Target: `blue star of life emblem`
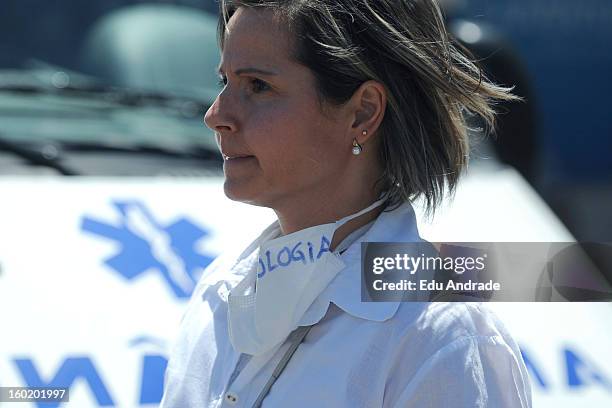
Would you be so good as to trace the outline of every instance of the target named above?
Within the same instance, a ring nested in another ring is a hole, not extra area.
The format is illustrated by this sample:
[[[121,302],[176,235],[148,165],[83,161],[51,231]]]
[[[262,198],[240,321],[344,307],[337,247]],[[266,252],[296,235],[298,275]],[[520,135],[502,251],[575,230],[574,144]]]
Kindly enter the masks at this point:
[[[159,272],[175,295],[180,298],[188,298],[193,291],[201,272],[215,258],[197,252],[195,246],[200,239],[209,236],[209,232],[183,216],[166,225],[160,224],[142,202],[133,200],[131,201],[112,201],[112,205],[121,216],[118,226],[86,215],[82,218],[81,229],[89,233],[115,241],[121,246],[119,252],[103,261],[103,263],[130,281],[151,269]]]

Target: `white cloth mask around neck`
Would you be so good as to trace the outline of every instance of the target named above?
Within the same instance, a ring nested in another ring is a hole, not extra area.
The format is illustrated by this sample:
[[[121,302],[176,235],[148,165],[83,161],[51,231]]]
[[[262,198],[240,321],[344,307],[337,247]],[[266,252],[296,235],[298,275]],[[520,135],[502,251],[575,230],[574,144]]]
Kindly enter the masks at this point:
[[[269,351],[282,342],[297,326],[300,319],[313,302],[345,265],[339,256],[332,252],[330,248],[334,233],[345,223],[382,205],[387,200],[385,196],[364,209],[334,222],[311,227],[264,242],[260,245],[258,262],[253,262],[252,269],[240,283],[230,291],[228,299],[228,324],[231,343],[238,352],[254,355],[259,355]],[[256,279],[255,291],[251,290]]]

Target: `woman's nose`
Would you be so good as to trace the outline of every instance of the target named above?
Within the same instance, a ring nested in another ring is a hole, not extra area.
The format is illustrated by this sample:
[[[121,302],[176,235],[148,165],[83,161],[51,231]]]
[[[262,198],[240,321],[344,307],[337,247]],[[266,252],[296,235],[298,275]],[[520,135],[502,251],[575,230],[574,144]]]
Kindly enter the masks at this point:
[[[231,131],[235,131],[235,122],[232,118],[227,108],[227,101],[222,91],[217,97],[205,114],[204,119],[205,124],[212,130],[216,132]]]

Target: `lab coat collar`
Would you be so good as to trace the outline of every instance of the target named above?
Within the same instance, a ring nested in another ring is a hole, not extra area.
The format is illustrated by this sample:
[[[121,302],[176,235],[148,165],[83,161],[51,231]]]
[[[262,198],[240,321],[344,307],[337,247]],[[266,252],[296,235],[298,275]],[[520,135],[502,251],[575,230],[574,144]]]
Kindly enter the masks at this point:
[[[418,242],[422,241],[419,235],[414,211],[410,203],[406,202],[397,208],[391,211],[386,210],[382,212],[368,231],[349,246],[347,250],[343,253],[342,258],[346,265],[310,307],[300,321],[300,326],[311,325],[321,320],[327,311],[330,301],[346,312],[356,317],[374,321],[384,321],[394,316],[401,302],[361,302],[361,242]]]

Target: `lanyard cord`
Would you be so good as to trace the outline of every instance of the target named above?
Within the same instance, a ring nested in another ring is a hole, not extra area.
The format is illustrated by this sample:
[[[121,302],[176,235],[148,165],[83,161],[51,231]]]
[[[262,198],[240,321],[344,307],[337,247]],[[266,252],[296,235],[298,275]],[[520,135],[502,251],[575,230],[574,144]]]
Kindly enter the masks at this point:
[[[252,407],[255,408],[259,408],[273,385],[279,377],[291,358],[310,330],[314,325],[309,326],[302,326],[297,328],[291,335],[293,338],[290,346],[281,359],[275,368],[270,378],[258,396]]]

